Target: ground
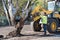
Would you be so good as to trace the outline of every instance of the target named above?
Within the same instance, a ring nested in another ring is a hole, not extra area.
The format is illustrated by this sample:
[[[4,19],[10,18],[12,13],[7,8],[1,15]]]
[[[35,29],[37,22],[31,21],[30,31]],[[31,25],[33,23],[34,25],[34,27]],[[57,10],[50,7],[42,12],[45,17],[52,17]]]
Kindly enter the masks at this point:
[[[23,28],[21,33],[25,36],[18,37],[14,37],[7,39],[0,39],[3,40],[60,40],[60,33],[54,34],[49,34],[47,31],[47,36],[44,36],[43,33],[45,32],[35,32],[33,31],[33,27],[30,25],[24,25],[24,28]],[[0,35],[4,35],[4,37],[10,32],[14,30],[15,30],[14,26],[7,26],[5,27],[0,27]],[[43,30],[43,29],[42,28],[42,30]]]

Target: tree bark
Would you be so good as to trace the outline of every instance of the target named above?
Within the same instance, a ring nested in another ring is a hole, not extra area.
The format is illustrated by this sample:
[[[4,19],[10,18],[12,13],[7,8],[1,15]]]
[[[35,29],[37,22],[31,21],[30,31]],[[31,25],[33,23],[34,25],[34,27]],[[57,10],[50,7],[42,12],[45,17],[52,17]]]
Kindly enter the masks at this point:
[[[10,17],[11,25],[14,25],[13,18],[14,20],[12,12],[12,8],[13,4],[12,6],[12,0],[8,0],[8,9]]]
[[[3,4],[4,11],[6,14],[7,19],[9,23],[10,26],[10,19],[9,21],[8,11],[6,5],[6,0],[2,0],[2,4]]]

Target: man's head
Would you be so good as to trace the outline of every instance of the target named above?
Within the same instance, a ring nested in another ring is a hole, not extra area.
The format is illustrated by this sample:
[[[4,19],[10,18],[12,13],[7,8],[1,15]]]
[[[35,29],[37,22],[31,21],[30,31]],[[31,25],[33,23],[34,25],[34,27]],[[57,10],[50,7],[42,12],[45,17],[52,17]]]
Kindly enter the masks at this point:
[[[44,12],[44,15],[47,16],[46,12]]]

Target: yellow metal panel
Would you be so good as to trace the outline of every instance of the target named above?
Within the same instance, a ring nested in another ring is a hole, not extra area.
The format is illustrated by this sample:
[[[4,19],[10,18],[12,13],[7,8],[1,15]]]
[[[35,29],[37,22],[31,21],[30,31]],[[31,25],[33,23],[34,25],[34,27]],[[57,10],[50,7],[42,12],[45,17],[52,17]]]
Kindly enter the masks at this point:
[[[34,18],[34,21],[38,20],[40,17],[41,16],[38,16]]]
[[[38,12],[39,12],[39,8],[41,7],[37,6],[36,6],[34,10],[33,10],[31,14],[33,15]]]
[[[60,14],[56,13],[58,14],[54,14],[54,17],[59,18],[60,18]]]

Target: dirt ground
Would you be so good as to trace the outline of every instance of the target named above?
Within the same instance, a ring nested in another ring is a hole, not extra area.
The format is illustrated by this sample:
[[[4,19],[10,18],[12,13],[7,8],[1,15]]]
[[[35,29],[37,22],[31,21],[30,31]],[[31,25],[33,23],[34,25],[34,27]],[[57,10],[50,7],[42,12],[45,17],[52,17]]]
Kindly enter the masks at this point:
[[[55,34],[51,34],[47,32],[47,36],[42,35],[44,34],[44,32],[35,32],[33,31],[33,27],[30,25],[24,25],[24,26],[21,33],[25,36],[16,37],[8,38],[9,39],[4,39],[4,38],[0,40],[60,40],[60,32],[59,32]],[[4,27],[0,27],[0,35],[4,35],[5,38],[7,34],[12,31],[15,30],[14,26],[8,26]],[[43,31],[43,29],[41,30]]]

